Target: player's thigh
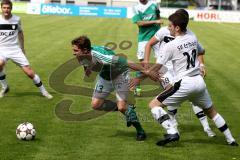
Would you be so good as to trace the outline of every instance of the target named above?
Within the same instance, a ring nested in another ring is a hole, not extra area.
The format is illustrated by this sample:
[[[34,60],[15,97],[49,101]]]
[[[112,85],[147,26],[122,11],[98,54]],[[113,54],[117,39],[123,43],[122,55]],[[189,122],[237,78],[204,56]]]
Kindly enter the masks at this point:
[[[108,81],[104,79],[100,76],[98,76],[97,80],[93,94],[93,98],[100,99],[106,99],[111,92],[112,92],[114,88],[113,89],[112,81]]]
[[[210,96],[207,89],[205,89],[201,92],[203,93],[200,93],[192,98],[191,101],[193,104],[194,105],[199,107],[203,109],[207,109],[211,108],[212,104],[213,104]]]
[[[188,89],[188,85],[183,83],[182,85],[181,81],[179,81],[175,83],[174,86],[170,87],[166,89],[157,96],[156,99],[160,102],[165,106],[180,106],[181,103],[187,100],[190,94]]]
[[[3,70],[5,63],[6,65],[6,60],[4,60],[0,55],[0,71],[2,71],[2,68]]]
[[[159,106],[164,107],[164,106],[157,98],[156,96],[155,98],[150,101],[149,104],[149,108],[153,108],[157,106]]]
[[[148,41],[144,41],[142,42],[138,42],[138,47],[137,54],[137,58],[140,60],[144,59],[145,47]]]
[[[194,96],[192,96],[190,100],[193,104],[194,105],[198,106],[203,109],[209,109],[212,105],[212,101],[208,91],[206,87],[206,85],[202,77],[201,76],[197,76],[195,80],[195,81],[197,88],[195,92],[194,91]]]
[[[9,52],[8,58],[10,59],[16,64],[21,67],[28,66],[30,65],[28,60],[24,53],[22,52],[21,48],[13,48],[11,52]]]
[[[8,59],[6,55],[6,51],[5,50],[0,48],[0,70],[2,70],[5,64],[6,64]]]
[[[115,88],[116,93],[116,97],[118,101],[128,101],[129,89],[128,83],[130,78],[129,75],[128,71],[125,72],[121,74],[113,80],[114,90]]]

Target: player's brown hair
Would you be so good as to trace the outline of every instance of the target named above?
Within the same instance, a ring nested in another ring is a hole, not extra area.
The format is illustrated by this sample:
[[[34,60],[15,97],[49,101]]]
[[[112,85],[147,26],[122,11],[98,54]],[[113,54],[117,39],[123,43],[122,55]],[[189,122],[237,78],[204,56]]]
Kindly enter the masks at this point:
[[[10,5],[11,9],[12,7],[12,2],[9,0],[2,0],[1,3],[1,7],[4,5]]]
[[[80,49],[85,49],[89,51],[91,50],[91,42],[89,38],[87,36],[83,35],[81,36],[80,36],[72,40],[71,44],[74,45],[78,46]]]
[[[189,22],[189,16],[188,12],[184,9],[179,9],[176,11],[174,12],[177,13],[185,15]]]
[[[173,14],[169,16],[168,20],[171,21],[174,26],[179,26],[182,32],[186,32],[187,28],[186,30],[188,23],[188,19],[184,14],[178,13],[173,13]]]

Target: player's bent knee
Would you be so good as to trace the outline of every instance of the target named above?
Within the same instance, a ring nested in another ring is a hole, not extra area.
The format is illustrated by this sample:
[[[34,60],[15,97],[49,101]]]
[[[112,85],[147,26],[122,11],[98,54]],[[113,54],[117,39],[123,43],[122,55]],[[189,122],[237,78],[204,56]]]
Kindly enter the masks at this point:
[[[214,106],[212,105],[210,108],[206,109],[204,109],[204,113],[210,118],[212,119],[217,113],[217,112]]]
[[[125,113],[127,109],[125,106],[118,106],[118,111],[123,112],[121,113]]]
[[[22,68],[25,73],[29,78],[33,79],[35,75],[34,71],[28,66],[26,66],[22,67]]]
[[[99,110],[103,103],[103,102],[97,100],[93,100],[91,103],[92,109],[97,110]]]
[[[155,107],[156,106],[160,106],[161,103],[156,99],[154,99],[149,103],[149,107],[150,109]]]
[[[5,64],[5,61],[1,59],[0,60],[0,70],[2,70]]]

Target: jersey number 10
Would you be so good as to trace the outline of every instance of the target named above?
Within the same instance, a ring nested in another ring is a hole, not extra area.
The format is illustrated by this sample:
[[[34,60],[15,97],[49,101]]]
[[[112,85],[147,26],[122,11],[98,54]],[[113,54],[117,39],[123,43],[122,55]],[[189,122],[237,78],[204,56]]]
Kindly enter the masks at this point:
[[[195,67],[196,53],[196,49],[193,49],[191,53],[191,56],[188,52],[184,52],[183,55],[186,56],[187,56],[187,66],[186,68],[187,70],[191,67],[189,66]]]

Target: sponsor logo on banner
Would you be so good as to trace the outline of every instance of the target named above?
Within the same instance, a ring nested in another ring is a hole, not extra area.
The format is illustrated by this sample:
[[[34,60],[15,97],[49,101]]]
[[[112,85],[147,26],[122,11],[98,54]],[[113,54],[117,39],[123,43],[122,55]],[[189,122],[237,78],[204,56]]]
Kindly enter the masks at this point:
[[[64,5],[48,4],[42,4],[41,7],[41,14],[51,14],[66,15],[76,15],[78,8],[77,6],[71,5]]]
[[[219,12],[197,12],[196,15],[196,19],[203,21],[220,21],[220,17]]]

